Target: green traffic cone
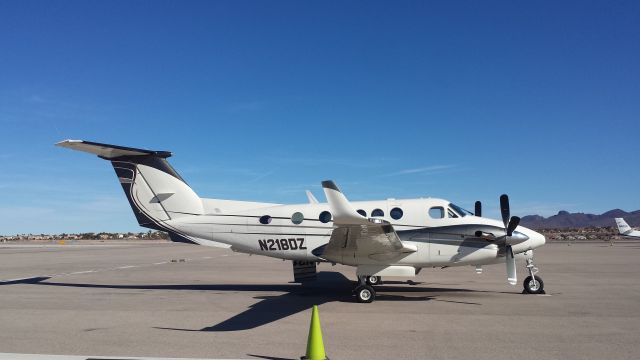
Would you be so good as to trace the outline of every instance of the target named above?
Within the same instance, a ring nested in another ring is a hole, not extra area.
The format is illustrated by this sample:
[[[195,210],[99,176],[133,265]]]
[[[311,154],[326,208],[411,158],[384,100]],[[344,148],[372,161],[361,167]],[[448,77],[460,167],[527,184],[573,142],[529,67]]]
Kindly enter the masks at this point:
[[[323,342],[322,334],[318,312],[317,304],[313,306],[311,322],[309,330],[306,355],[300,358],[303,360],[328,360],[325,353]]]

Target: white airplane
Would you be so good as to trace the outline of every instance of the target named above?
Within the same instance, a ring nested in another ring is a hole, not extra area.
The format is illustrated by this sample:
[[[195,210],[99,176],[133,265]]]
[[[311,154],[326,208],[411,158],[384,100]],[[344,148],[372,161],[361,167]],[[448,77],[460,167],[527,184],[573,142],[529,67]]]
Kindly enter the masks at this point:
[[[309,203],[290,205],[202,198],[197,195],[167,161],[172,154],[166,151],[155,151],[76,140],[65,140],[55,145],[94,154],[111,162],[139,224],[144,227],[166,231],[172,241],[192,243],[201,245],[230,247],[234,251],[292,260],[295,282],[303,282],[315,278],[317,262],[337,263],[356,267],[358,281],[355,291],[358,302],[372,302],[376,295],[373,285],[381,284],[381,277],[414,277],[425,267],[475,266],[478,273],[482,272],[482,265],[506,263],[507,281],[512,285],[517,284],[516,259],[524,259],[529,275],[524,282],[524,292],[534,294],[543,293],[544,284],[533,262],[533,250],[545,244],[545,236],[530,229],[518,226],[520,218],[510,215],[508,195],[500,196],[502,221],[481,217],[481,202],[476,202],[475,215],[446,200],[436,198],[350,202],[332,180],[321,182],[327,202],[322,204],[308,191]]]
[[[623,218],[615,218],[615,219],[619,232],[620,235],[630,237],[640,237],[640,231],[636,230],[632,230],[632,229],[626,222]]]

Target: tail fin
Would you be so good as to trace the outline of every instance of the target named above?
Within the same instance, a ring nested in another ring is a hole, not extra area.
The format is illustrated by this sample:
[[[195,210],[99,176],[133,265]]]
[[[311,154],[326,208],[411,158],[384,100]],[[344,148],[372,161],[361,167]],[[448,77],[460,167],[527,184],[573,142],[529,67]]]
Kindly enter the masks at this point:
[[[620,234],[623,235],[624,235],[631,232],[632,230],[631,228],[626,222],[623,218],[615,218],[616,223]]]
[[[165,151],[156,151],[111,145],[79,140],[66,140],[55,144],[59,146],[90,153],[111,162],[139,224],[144,227],[160,230],[171,231],[161,224],[164,221],[191,215],[200,215],[204,212],[202,200],[186,183],[166,160],[172,153]]]

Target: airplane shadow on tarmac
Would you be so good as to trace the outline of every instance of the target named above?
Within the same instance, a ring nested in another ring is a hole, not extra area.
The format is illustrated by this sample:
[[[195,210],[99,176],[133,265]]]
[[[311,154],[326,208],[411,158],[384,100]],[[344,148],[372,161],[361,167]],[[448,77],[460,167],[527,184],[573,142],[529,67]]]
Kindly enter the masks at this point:
[[[29,281],[28,283],[39,285],[84,288],[130,289],[151,290],[211,291],[284,292],[280,296],[256,296],[260,301],[250,306],[247,310],[217,324],[199,329],[186,329],[166,327],[155,327],[159,329],[181,331],[216,332],[237,331],[253,329],[279,320],[289,316],[309,309],[313,306],[335,301],[344,302],[355,302],[352,292],[355,283],[339,272],[319,272],[317,280],[309,284],[236,284],[204,285],[193,284],[187,285],[119,285],[97,284],[51,282],[44,278],[38,278],[38,281]],[[425,293],[482,292],[473,290],[449,288],[428,288],[412,286],[393,286],[399,284],[406,284],[406,282],[389,281],[377,287],[378,291],[376,301],[427,301],[436,299],[437,294],[429,295],[421,295]],[[437,299],[441,301],[471,305],[482,305],[477,303]],[[417,297],[409,295],[423,293]]]

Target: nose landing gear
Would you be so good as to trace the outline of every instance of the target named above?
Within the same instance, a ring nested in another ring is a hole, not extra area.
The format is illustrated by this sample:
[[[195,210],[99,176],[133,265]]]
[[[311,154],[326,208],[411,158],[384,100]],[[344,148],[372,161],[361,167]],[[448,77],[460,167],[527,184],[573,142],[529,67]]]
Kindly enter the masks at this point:
[[[533,263],[533,256],[526,258],[526,267],[530,275],[525,279],[523,285],[524,289],[524,293],[531,294],[545,294],[544,287],[544,283],[541,277],[537,276],[538,269]]]

